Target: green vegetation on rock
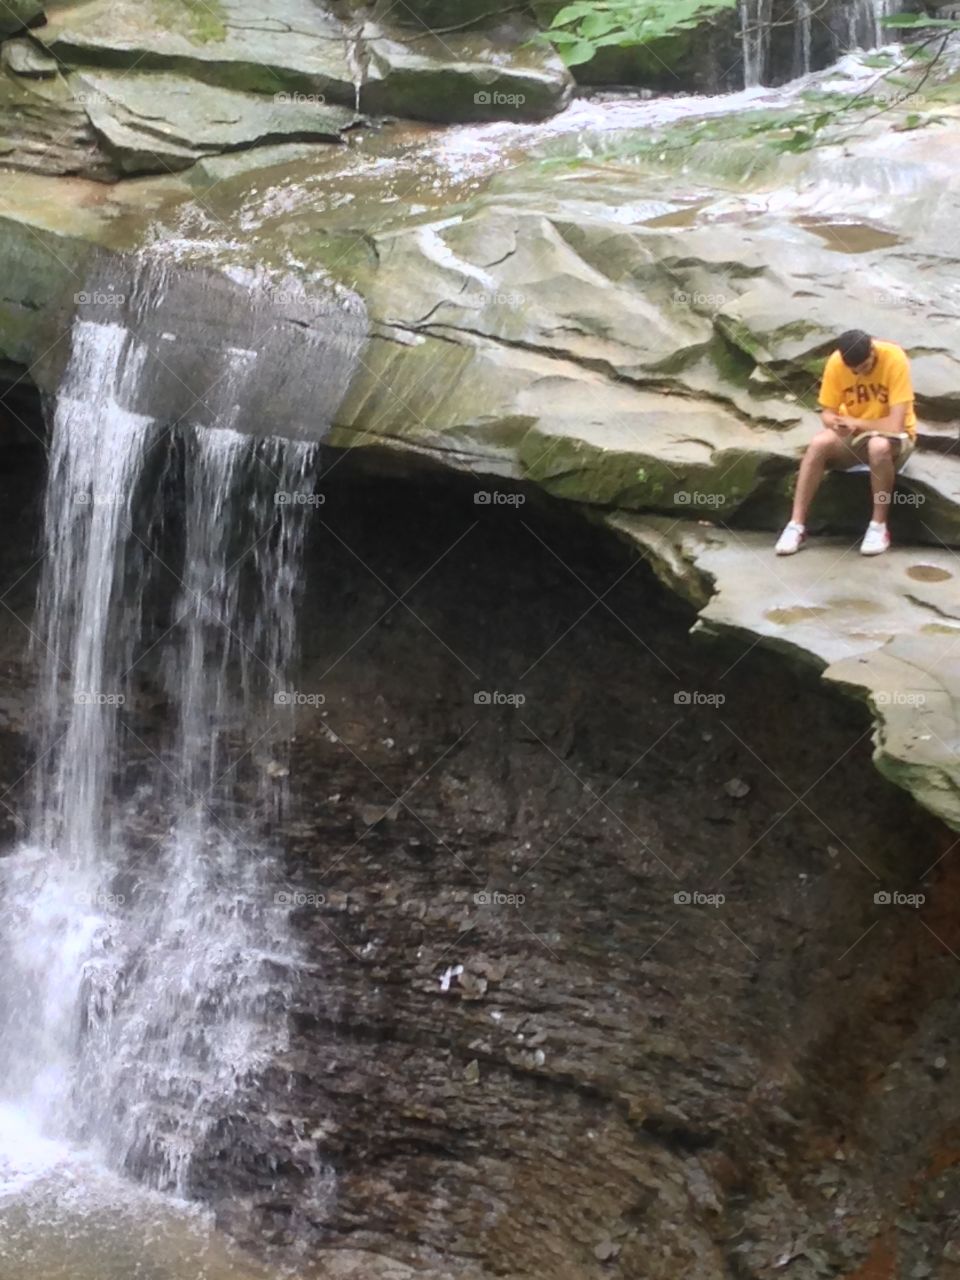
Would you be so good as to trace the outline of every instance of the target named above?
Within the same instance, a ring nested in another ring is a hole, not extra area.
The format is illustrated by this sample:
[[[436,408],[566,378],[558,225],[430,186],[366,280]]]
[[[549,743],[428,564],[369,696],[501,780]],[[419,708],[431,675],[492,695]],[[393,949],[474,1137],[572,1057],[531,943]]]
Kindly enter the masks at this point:
[[[562,7],[553,19],[547,35],[558,48],[570,67],[592,60],[601,49],[613,46],[623,48],[651,46],[681,32],[689,31],[725,11],[736,10],[736,0],[577,0]]]
[[[227,35],[226,20],[227,14],[219,0],[157,0],[156,15],[166,25],[175,30],[179,30],[198,43],[205,43],[223,40]]]

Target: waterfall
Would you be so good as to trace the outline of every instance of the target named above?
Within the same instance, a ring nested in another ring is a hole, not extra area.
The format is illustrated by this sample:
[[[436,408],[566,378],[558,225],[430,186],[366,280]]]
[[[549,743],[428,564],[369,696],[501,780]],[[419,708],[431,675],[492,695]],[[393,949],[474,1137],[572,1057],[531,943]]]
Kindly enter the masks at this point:
[[[797,0],[797,13],[794,62],[794,76],[809,74],[813,68],[812,52],[813,42],[813,21],[812,0]]]
[[[743,55],[745,88],[762,84],[768,61],[771,32],[772,0],[740,0],[741,35]]]
[[[882,25],[883,18],[890,15],[897,7],[888,0],[849,0],[849,8],[847,14],[848,31],[847,36],[848,47],[870,49],[883,44],[888,37]]]
[[[888,39],[881,20],[896,9],[895,0],[797,0],[789,4],[766,0],[739,0],[740,29],[745,87],[778,82],[787,75],[802,76],[852,48],[871,49]]]
[[[56,407],[45,507],[44,558],[36,632],[39,670],[36,789],[31,839],[0,863],[0,1116],[27,1117],[39,1134],[93,1145],[113,1167],[129,1169],[159,1187],[189,1192],[191,1156],[261,1067],[285,1046],[287,995],[296,965],[271,832],[284,801],[283,726],[275,699],[287,683],[295,642],[295,611],[315,450],[309,443],[253,438],[226,427],[166,427],[125,407],[141,374],[144,352],[126,327],[81,321]],[[236,371],[231,401],[243,401],[243,370]]]

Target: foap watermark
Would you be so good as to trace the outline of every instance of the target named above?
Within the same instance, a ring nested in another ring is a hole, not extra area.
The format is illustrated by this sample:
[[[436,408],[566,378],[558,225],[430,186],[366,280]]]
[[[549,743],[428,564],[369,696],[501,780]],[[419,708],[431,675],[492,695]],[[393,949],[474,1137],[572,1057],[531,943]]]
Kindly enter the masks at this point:
[[[526,702],[526,695],[519,693],[508,693],[497,690],[491,691],[482,690],[474,693],[474,704],[481,706],[505,706],[522,707]]]
[[[673,900],[676,905],[682,905],[705,906],[717,908],[725,904],[726,898],[723,893],[704,893],[699,891],[677,890],[673,896]]]
[[[721,693],[714,693],[695,690],[679,690],[674,693],[674,704],[680,706],[701,706],[720,707],[725,704],[726,696]]]
[[[273,100],[276,105],[321,106],[326,105],[326,97],[322,94],[311,94],[293,91],[281,91],[273,94]]]
[[[879,890],[873,894],[873,901],[875,905],[887,905],[904,906],[915,908],[922,906],[926,900],[926,895],[919,893],[904,893],[899,891]]]
[[[492,491],[476,491],[473,498],[475,505],[511,506],[518,507],[525,505],[526,498],[524,494],[496,490]]]
[[[93,506],[121,506],[127,501],[127,495],[119,493],[105,493],[86,490],[77,490],[74,495],[74,500],[77,504]]]
[[[525,295],[515,292],[485,292],[478,295],[478,300],[481,305],[503,307],[518,309],[524,306],[526,302]]]
[[[275,905],[290,907],[317,907],[326,905],[326,896],[322,893],[291,888],[286,890],[277,891],[274,896]]]
[[[712,308],[716,310],[725,305],[728,299],[727,295],[717,292],[690,291],[678,290],[673,293],[673,304],[680,306]]]
[[[318,299],[302,290],[286,288],[274,288],[267,290],[266,296],[272,305],[283,307],[289,306],[296,307],[307,307],[319,305]]]
[[[863,299],[879,306],[904,306],[912,300],[913,295],[904,289],[896,290],[892,288],[867,289]]]
[[[78,106],[86,108],[110,107],[116,105],[109,95],[100,91],[89,89],[76,90],[72,95],[72,99]]]
[[[126,901],[125,895],[121,893],[113,893],[99,890],[87,891],[81,890],[76,893],[75,900],[78,905],[83,907],[104,908],[122,907]]]
[[[126,704],[126,696],[122,693],[106,693],[82,691],[74,692],[73,699],[74,704],[78,706],[101,706],[120,707]]]
[[[74,303],[79,306],[117,306],[125,304],[127,296],[123,293],[115,292],[108,288],[107,290],[86,290],[75,293],[74,298]]]
[[[519,907],[525,903],[526,899],[524,894],[505,893],[494,890],[484,890],[474,894],[474,903],[478,906],[502,906]]]
[[[878,706],[902,706],[916,708],[925,706],[927,699],[927,695],[921,692],[902,690],[892,690],[886,691],[880,690],[873,693],[873,701]]]
[[[677,490],[673,496],[673,500],[676,505],[686,506],[719,507],[725,505],[728,495],[703,491]]]
[[[886,107],[901,107],[913,111],[926,109],[930,101],[920,92],[913,92],[905,94],[894,86],[882,86],[873,90],[869,96],[875,102]]]
[[[279,491],[274,494],[274,506],[297,506],[318,507],[325,504],[326,498],[324,494],[306,491],[295,491],[291,492]]]
[[[278,706],[307,707],[322,707],[326,701],[325,695],[321,693],[305,693],[298,691],[279,691],[274,694],[274,704]]]
[[[474,103],[479,106],[510,107],[519,107],[524,105],[526,101],[526,95],[519,93],[507,93],[497,90],[479,90],[474,95]]]
[[[926,495],[914,492],[899,490],[895,490],[891,493],[878,493],[875,499],[880,505],[908,506],[919,507],[927,502]]]

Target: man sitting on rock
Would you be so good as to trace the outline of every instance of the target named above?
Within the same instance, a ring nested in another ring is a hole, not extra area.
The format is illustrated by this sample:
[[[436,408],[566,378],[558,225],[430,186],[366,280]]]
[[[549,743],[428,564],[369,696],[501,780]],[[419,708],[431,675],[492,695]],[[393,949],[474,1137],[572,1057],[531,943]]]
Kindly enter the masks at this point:
[[[862,463],[869,464],[873,498],[873,516],[859,549],[863,555],[876,555],[886,551],[891,543],[887,524],[896,470],[902,468],[913,449],[916,433],[916,418],[909,360],[902,348],[893,343],[874,339],[859,329],[842,333],[837,348],[827,360],[819,396],[823,428],[813,439],[801,463],[791,517],[774,548],[778,555],[790,555],[800,550],[806,539],[805,523],[810,505],[827,467],[843,470]]]

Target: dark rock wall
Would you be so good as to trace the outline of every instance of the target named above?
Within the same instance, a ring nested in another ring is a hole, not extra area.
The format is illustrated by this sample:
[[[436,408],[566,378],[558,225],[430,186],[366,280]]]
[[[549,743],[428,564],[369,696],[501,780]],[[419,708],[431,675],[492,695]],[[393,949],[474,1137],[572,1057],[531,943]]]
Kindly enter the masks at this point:
[[[867,716],[761,650],[690,639],[691,615],[666,599],[642,565],[575,515],[500,488],[478,505],[472,483],[359,473],[348,458],[327,458],[304,583],[299,717],[291,757],[294,803],[281,832],[304,964],[295,988],[290,1049],[223,1120],[198,1162],[195,1194],[216,1206],[221,1223],[252,1247],[316,1259],[320,1249],[366,1248],[450,1275],[695,1277],[768,1276],[792,1248],[795,1276],[851,1275],[873,1248],[902,1276],[949,1253],[956,1188],[957,924],[953,838],[873,772]],[[14,836],[32,705],[28,643],[43,451],[5,449],[0,667],[6,838]],[[896,892],[925,895],[923,907],[874,901]],[[131,707],[147,743],[151,712]]]
[[[472,487],[353,478],[336,459],[325,481],[306,589],[300,692],[327,700],[301,712],[292,778],[303,803],[289,824],[289,883],[305,900],[295,919],[310,961],[296,999],[294,1048],[267,1080],[268,1124],[253,1105],[223,1128],[198,1192],[217,1202],[223,1221],[242,1233],[253,1219],[275,1243],[363,1247],[487,1274],[560,1277],[765,1275],[800,1232],[818,1261],[794,1263],[798,1276],[851,1273],[897,1202],[906,1205],[947,1125],[953,1089],[938,1061],[943,1001],[955,987],[949,857],[919,884],[953,839],[872,775],[867,720],[757,650],[704,647],[687,638],[688,615],[668,605],[640,565],[549,507],[474,505]],[[901,1248],[939,1257],[950,1217],[936,1212]],[[883,891],[925,892],[930,916],[873,901]],[[524,705],[476,703],[477,691],[526,697]],[[901,1084],[924,1096],[924,1115],[910,1116]],[[725,894],[722,905],[684,903],[676,894]],[[855,1225],[838,1237],[834,1223],[841,1208]]]

